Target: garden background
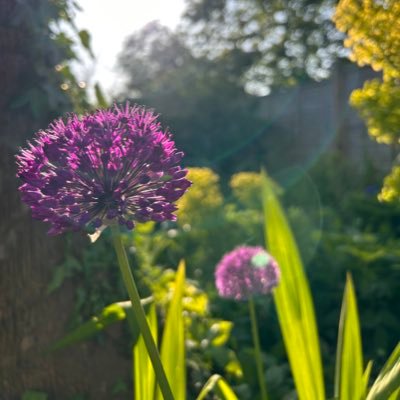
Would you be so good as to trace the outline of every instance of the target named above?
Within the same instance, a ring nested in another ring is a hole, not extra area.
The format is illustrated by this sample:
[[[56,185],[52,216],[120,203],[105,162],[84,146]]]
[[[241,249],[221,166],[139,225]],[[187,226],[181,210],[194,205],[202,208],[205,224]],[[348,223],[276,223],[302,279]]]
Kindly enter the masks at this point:
[[[48,347],[113,302],[127,300],[107,235],[102,236],[93,248],[85,236],[47,237],[44,224],[33,221],[18,195],[14,156],[19,146],[55,118],[73,110],[78,113],[128,100],[154,108],[174,135],[177,145],[184,150],[193,186],[181,201],[177,224],[145,224],[124,237],[144,297],[154,290],[161,302],[166,301],[172,271],[184,257],[196,307],[192,316],[191,347],[188,351],[188,396],[194,395],[212,372],[224,375],[242,400],[257,394],[248,313],[244,305],[219,299],[214,286],[214,267],[223,254],[239,244],[258,245],[263,243],[262,210],[258,200],[260,168],[264,166],[278,185],[303,259],[315,302],[327,383],[332,381],[341,300],[347,271],[353,274],[358,300],[365,358],[374,360],[375,375],[399,340],[400,212],[396,189],[396,168],[382,192],[382,184],[397,156],[399,90],[397,74],[369,61],[366,54],[355,60],[366,66],[361,67],[348,60],[349,50],[342,45],[345,35],[337,30],[332,19],[337,4],[334,0],[236,1],[187,1],[181,23],[175,31],[153,21],[127,39],[116,63],[124,84],[114,90],[104,90],[105,83],[77,78],[76,66],[82,57],[93,58],[90,32],[76,28],[74,20],[80,2],[55,0],[34,0],[27,2],[0,0],[0,186],[1,190],[0,263],[0,400],[17,400],[30,391],[46,393],[50,399],[127,399],[131,391],[131,358],[127,328],[122,322],[116,323],[89,339],[52,352]],[[257,300],[262,347],[265,354],[266,378],[272,399],[294,399],[294,387],[271,298]],[[389,33],[373,38],[383,50],[396,48],[387,43]],[[389,52],[390,67],[398,73],[399,60]],[[353,91],[367,82],[370,98]],[[368,15],[353,13],[361,26],[368,24]],[[348,102],[352,93],[352,101],[364,118]],[[208,336],[213,326],[219,335]]]

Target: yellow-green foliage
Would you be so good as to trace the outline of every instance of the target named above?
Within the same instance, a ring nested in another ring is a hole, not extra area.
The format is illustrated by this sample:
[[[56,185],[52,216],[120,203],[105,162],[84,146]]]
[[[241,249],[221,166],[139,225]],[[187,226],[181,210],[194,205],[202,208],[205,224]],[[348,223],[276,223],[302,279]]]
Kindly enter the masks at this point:
[[[259,173],[251,172],[241,172],[232,176],[230,182],[230,186],[232,190],[234,196],[239,200],[241,204],[249,208],[260,208],[261,206],[260,198],[261,184],[261,176]]]
[[[178,220],[181,225],[186,224],[192,225],[203,222],[205,219],[209,219],[223,204],[223,198],[219,184],[219,176],[210,169],[208,168],[189,168],[188,176],[187,177],[193,184],[186,194],[178,202]]]
[[[362,89],[354,90],[351,95],[350,101],[353,106],[357,108],[362,116],[366,121],[370,135],[379,142],[388,144],[397,143],[400,137],[400,86],[391,81],[382,81],[375,79],[365,83]]]
[[[371,66],[374,70],[382,72],[382,80],[376,79],[365,83],[363,88],[353,91],[350,101],[353,106],[357,108],[362,116],[366,121],[370,135],[379,142],[390,144],[398,143],[400,138],[399,128],[400,124],[400,0],[341,0],[338,5],[334,16],[334,20],[338,29],[347,34],[344,44],[351,50],[350,59],[361,66]],[[385,181],[385,185],[379,197],[382,200],[392,200],[398,197],[400,184],[399,173],[395,168]]]
[[[400,77],[400,2],[396,0],[341,0],[338,5],[334,17],[334,21],[338,29],[343,32],[348,33],[344,43],[351,51],[350,59],[355,62],[362,66],[370,65],[375,71],[383,71],[385,80]]]
[[[400,201],[400,166],[395,166],[392,170],[390,174],[386,177],[384,181],[384,185],[378,197],[381,201]]]

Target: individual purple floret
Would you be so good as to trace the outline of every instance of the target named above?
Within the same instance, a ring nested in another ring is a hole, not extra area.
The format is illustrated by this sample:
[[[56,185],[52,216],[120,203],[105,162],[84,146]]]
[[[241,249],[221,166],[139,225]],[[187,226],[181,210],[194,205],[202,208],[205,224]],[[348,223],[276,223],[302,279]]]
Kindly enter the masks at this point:
[[[237,300],[245,300],[253,295],[269,293],[273,287],[277,286],[280,276],[280,271],[277,262],[261,247],[239,246],[232,251],[226,254],[218,264],[215,271],[216,285],[218,292],[221,297],[230,298]]]
[[[155,115],[143,108],[127,104],[124,108],[116,106],[112,109],[102,110],[79,117],[73,114],[69,116],[66,122],[60,119],[52,123],[47,130],[39,131],[28,148],[22,149],[17,157],[18,163],[18,176],[23,182],[19,189],[22,194],[22,200],[30,206],[33,217],[51,224],[49,234],[56,235],[68,230],[77,231],[86,227],[94,229],[117,222],[132,230],[135,222],[175,220],[174,212],[177,208],[173,203],[182,196],[190,185],[189,181],[185,178],[187,171],[179,166],[184,153],[178,151],[169,133],[163,131]]]

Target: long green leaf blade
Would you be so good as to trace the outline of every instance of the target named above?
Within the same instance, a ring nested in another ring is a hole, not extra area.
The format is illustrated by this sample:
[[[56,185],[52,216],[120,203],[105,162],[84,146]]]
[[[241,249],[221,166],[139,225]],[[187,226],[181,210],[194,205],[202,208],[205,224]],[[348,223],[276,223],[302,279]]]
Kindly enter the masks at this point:
[[[50,346],[49,350],[54,351],[74,344],[91,338],[111,325],[123,320],[128,317],[129,320],[129,312],[131,312],[132,307],[130,301],[115,302],[102,309],[100,313],[93,317],[88,321],[82,324],[70,332],[62,338]],[[150,297],[141,300],[142,305],[149,304],[154,300]]]
[[[79,326],[51,346],[50,351],[57,350],[88,339],[109,326],[126,318],[126,313],[124,307],[119,303],[113,303],[103,309],[98,315],[94,316],[88,321]]]
[[[290,228],[275,192],[276,185],[263,172],[262,176],[263,184],[263,202],[265,218],[265,225],[266,247],[278,263],[281,269],[281,281],[274,293],[274,298],[280,325],[299,399],[304,400],[325,400],[325,392],[318,334],[313,303],[308,283],[297,246]]]
[[[136,343],[133,348],[133,371],[134,393],[134,399],[147,399],[151,400],[154,398],[155,388],[155,373],[142,336],[140,335]],[[156,344],[158,340],[158,326],[157,321],[156,308],[154,304],[151,304],[147,317],[150,329],[155,342]]]
[[[185,284],[185,265],[182,260],[176,273],[174,293],[167,312],[161,348],[161,359],[175,399],[184,400],[186,397],[186,379],[185,356],[185,344],[184,323],[182,302]],[[157,390],[157,399],[162,400],[161,392]]]
[[[385,364],[370,390],[367,397],[367,400],[396,400],[400,398],[400,342],[393,351],[388,360]]]
[[[363,375],[363,379],[364,393],[366,394],[368,391],[368,385],[372,369],[373,363],[372,361],[369,361],[364,371]]]
[[[368,370],[365,377],[363,371],[363,359],[361,338],[358,312],[354,287],[351,277],[348,273],[343,298],[339,324],[338,337],[337,354],[335,376],[335,396],[343,400],[360,400],[365,398],[366,388],[366,377],[369,373]]]

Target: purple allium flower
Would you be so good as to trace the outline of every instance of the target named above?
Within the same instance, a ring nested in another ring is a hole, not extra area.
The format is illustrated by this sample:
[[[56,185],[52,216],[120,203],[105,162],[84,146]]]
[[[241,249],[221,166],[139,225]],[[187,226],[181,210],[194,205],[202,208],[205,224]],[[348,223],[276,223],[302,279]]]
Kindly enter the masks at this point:
[[[273,287],[277,286],[280,276],[280,271],[277,262],[261,247],[240,246],[225,255],[218,264],[215,271],[216,285],[218,292],[221,297],[230,298],[237,300],[245,300],[253,295],[269,293]]]
[[[31,207],[33,217],[51,224],[49,234],[56,235],[68,230],[79,230],[86,227],[96,228],[116,222],[132,230],[135,222],[175,220],[174,212],[177,208],[173,203],[182,196],[190,185],[189,181],[185,178],[187,171],[178,166],[184,153],[177,151],[169,133],[163,131],[155,115],[141,107],[127,105],[99,111],[79,117],[72,113],[65,122],[60,119],[52,123],[47,130],[39,131],[28,148],[22,149],[17,157],[18,163],[18,177],[24,182],[19,189],[22,193],[22,200]]]

